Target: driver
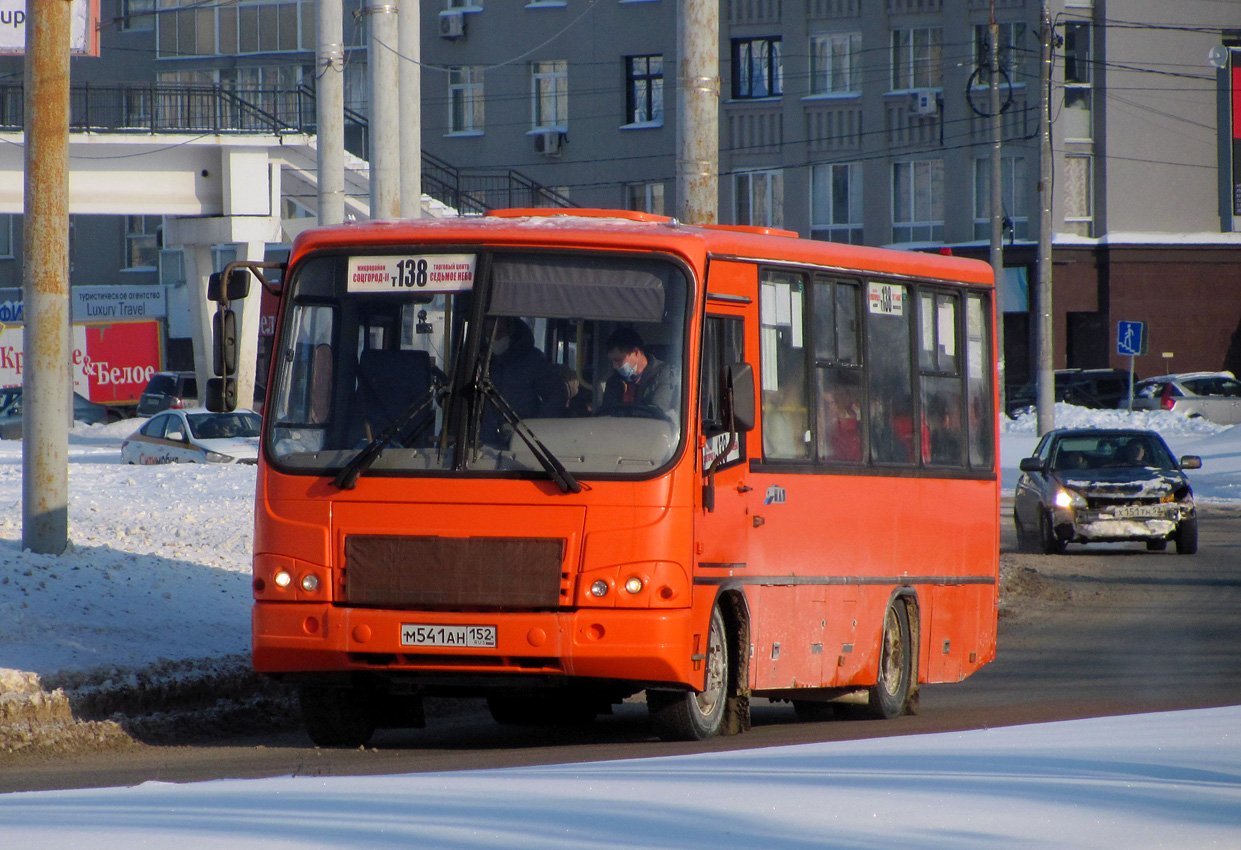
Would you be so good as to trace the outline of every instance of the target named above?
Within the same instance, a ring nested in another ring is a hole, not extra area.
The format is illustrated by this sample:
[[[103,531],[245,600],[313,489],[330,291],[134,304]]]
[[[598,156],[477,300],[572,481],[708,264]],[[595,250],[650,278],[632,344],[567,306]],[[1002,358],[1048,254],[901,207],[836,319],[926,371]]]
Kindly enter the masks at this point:
[[[606,383],[602,403],[603,413],[609,408],[654,408],[666,415],[674,416],[678,382],[672,367],[647,352],[640,336],[633,328],[622,327],[615,330],[606,340],[606,351],[614,371]]]

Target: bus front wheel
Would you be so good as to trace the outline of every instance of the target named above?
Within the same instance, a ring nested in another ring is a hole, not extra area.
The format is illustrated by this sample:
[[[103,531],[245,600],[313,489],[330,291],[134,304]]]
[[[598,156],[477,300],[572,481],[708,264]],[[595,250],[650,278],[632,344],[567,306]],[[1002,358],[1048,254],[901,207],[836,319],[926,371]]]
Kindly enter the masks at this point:
[[[717,736],[723,729],[730,677],[730,664],[727,634],[722,615],[717,607],[712,613],[707,644],[705,686],[702,692],[680,692],[648,690],[646,695],[650,717],[656,734],[663,740],[679,740],[683,741],[704,740]]]
[[[881,641],[879,665],[876,684],[869,688],[868,716],[877,719],[892,719],[904,713],[910,692],[913,666],[910,625],[906,605],[898,600],[890,604],[885,615]]]
[[[364,745],[371,739],[376,727],[376,713],[371,694],[359,688],[336,688],[316,686],[303,686],[298,691],[300,707],[305,727],[313,743],[321,747],[343,747],[352,748]]]

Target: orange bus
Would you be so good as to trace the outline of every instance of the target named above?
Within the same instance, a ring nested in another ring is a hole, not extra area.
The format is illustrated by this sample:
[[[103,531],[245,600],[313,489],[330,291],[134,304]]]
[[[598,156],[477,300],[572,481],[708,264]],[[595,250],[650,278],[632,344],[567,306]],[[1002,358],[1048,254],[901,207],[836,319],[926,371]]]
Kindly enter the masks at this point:
[[[244,297],[251,272],[280,297],[258,476],[253,568],[253,666],[298,687],[305,725],[316,744],[358,746],[378,728],[420,725],[423,696],[482,695],[499,723],[584,722],[643,690],[655,733],[666,739],[701,739],[748,729],[751,697],[791,701],[800,718],[824,717],[840,701],[882,719],[916,711],[920,683],[960,681],[995,656],[999,533],[993,286],[989,265],[959,258],[826,243],[759,228],[684,225],[649,213],[578,209],[497,211],[482,217],[359,224],[300,233],[277,285],[264,280],[264,264],[235,263],[212,282],[218,332],[212,404],[234,404],[234,299]]]

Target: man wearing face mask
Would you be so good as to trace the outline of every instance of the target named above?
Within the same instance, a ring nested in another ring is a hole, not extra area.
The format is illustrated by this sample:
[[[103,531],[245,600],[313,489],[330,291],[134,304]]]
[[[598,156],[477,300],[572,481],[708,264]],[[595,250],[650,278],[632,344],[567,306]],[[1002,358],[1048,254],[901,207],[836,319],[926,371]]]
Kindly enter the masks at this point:
[[[674,416],[678,387],[674,369],[646,351],[640,335],[633,328],[623,327],[614,331],[606,340],[607,355],[615,371],[606,383],[601,411],[604,415],[611,409],[657,409],[667,415]]]

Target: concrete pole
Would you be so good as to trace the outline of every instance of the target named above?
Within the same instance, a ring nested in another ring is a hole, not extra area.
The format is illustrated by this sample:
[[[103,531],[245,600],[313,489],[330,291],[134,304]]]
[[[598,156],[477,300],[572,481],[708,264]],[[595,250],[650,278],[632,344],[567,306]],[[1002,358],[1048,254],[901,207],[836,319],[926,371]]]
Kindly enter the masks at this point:
[[[318,223],[323,226],[344,222],[345,195],[344,158],[344,67],[342,0],[319,0],[317,24],[318,53],[316,63],[316,100],[318,191]]]
[[[23,548],[42,554],[61,555],[68,547],[68,430],[71,414],[69,287],[69,179],[70,3],[66,0],[27,3],[24,87],[25,144],[23,301],[25,315],[23,365]]]
[[[1050,109],[1050,86],[1053,31],[1049,11],[1044,3],[1042,11],[1040,91],[1040,177],[1039,181],[1040,217],[1038,248],[1037,329],[1037,369],[1036,396],[1037,430],[1040,435],[1054,429],[1054,392],[1051,240],[1052,216],[1052,155]]]
[[[206,380],[214,376],[213,361],[213,327],[212,320],[216,305],[206,299],[209,276],[214,271],[211,245],[200,242],[185,242],[183,246],[183,260],[188,290],[194,359],[194,369],[201,399],[205,397]]]
[[[1004,334],[1003,322],[1004,316],[1000,295],[1004,278],[1003,239],[1002,148],[1002,117],[1000,113],[1000,90],[999,27],[995,19],[994,0],[991,1],[989,33],[990,47],[990,86],[989,127],[991,139],[990,184],[990,259],[996,286],[996,331],[998,367],[998,402],[1000,412],[1006,411],[1006,400]]]
[[[393,2],[371,0],[364,8],[368,23],[369,35],[368,61],[370,97],[369,124],[369,166],[371,219],[395,219],[400,217],[399,122],[398,36],[397,9]]]
[[[399,30],[400,152],[400,215],[405,218],[417,218],[421,216],[422,185],[421,170],[421,85],[419,0],[399,0],[398,26]]]
[[[678,73],[677,82],[677,218],[688,224],[713,224],[718,222],[719,138],[718,103],[720,92],[719,61],[719,0],[681,0],[675,5],[678,11],[677,30]]]

